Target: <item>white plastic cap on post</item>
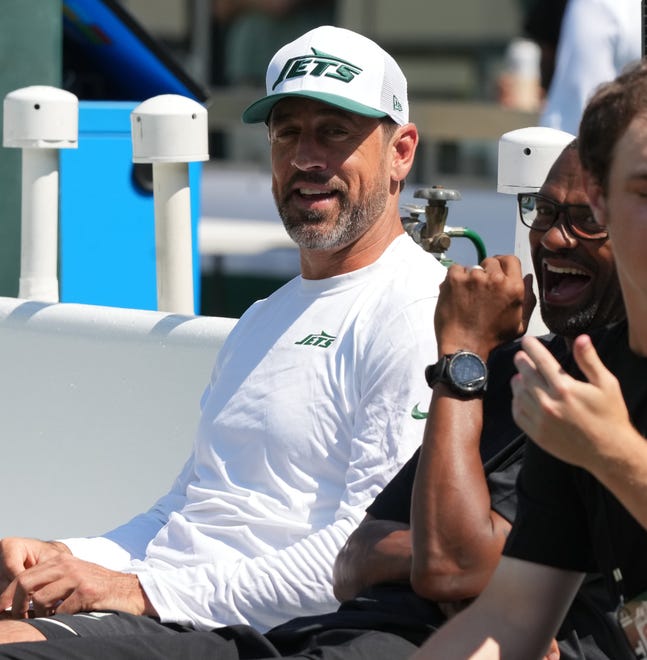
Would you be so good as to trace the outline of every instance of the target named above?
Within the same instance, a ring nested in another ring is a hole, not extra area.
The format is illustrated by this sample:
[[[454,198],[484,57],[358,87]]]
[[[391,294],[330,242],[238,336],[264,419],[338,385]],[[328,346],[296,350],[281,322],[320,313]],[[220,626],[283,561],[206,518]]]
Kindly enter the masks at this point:
[[[498,175],[497,192],[509,194],[517,194],[518,192],[538,190],[542,185],[551,167],[562,150],[576,137],[572,134],[556,129],[545,127],[530,127],[507,132],[499,139],[498,160]]]
[[[5,96],[3,108],[4,115],[3,128],[3,147],[14,148],[66,149],[78,147],[78,99],[74,94],[54,87],[44,86],[30,86],[10,92]]]
[[[570,133],[547,127],[530,127],[505,133],[499,140],[498,179],[497,188],[498,192],[515,195],[522,192],[535,192],[541,188],[551,167],[563,150],[576,137]],[[516,220],[515,224],[514,253],[520,260],[523,273],[534,273],[529,243],[529,229],[522,223],[515,203]],[[534,310],[527,329],[528,334],[539,335],[547,333],[548,329],[544,323],[537,306]],[[533,278],[533,288],[538,300],[538,292],[535,278]]]
[[[156,256],[157,264],[157,298],[159,310],[193,315],[194,307],[192,251],[191,210],[189,179],[189,162],[208,160],[208,125],[206,109],[194,100],[178,95],[169,94],[153,97],[138,105],[131,113],[131,132],[134,163],[152,163],[154,187]]]
[[[171,162],[184,162],[205,161],[209,159],[208,146],[208,122],[206,109],[198,102],[180,95],[168,94],[150,98],[139,105],[131,112],[131,129],[133,145],[133,163]]]

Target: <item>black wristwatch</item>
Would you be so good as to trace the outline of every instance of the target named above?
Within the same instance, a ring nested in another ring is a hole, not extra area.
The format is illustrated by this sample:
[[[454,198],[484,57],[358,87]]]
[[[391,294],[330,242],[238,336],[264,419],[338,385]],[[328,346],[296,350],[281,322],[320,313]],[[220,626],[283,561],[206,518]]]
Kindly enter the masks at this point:
[[[437,363],[426,367],[425,376],[428,385],[433,388],[436,383],[446,383],[452,391],[464,398],[479,396],[486,390],[488,373],[487,366],[480,356],[472,352],[460,350],[455,353],[442,356]]]

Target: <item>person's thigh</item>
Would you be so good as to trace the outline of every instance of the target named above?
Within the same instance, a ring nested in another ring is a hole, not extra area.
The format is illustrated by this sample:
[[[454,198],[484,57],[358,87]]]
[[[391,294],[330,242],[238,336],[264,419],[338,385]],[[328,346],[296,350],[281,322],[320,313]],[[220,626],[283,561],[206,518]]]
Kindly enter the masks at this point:
[[[295,659],[340,660],[393,660],[397,658],[406,658],[412,655],[418,648],[415,644],[395,634],[379,631],[335,630],[330,630],[314,636],[307,648],[288,656]]]
[[[48,617],[23,620],[25,624],[31,625],[41,632],[49,640],[53,640],[77,637],[111,637],[119,635],[144,634],[174,634],[187,628],[180,626],[162,624],[155,618],[144,616],[139,616],[117,611],[97,612],[70,614],[59,614]]]
[[[0,645],[0,660],[188,660],[268,660],[279,656],[272,646],[251,628],[234,626],[214,632],[191,632],[168,635],[152,634],[124,635],[109,637],[76,637],[40,642]],[[283,656],[296,659],[339,660],[390,660],[409,657],[418,647],[400,636],[381,631],[331,630],[314,635],[307,646],[294,654]]]
[[[149,634],[145,635],[125,635],[108,638],[102,637],[74,637],[49,641],[0,645],[0,659],[7,660],[188,660],[240,660],[236,644],[211,632],[191,632],[172,635]]]

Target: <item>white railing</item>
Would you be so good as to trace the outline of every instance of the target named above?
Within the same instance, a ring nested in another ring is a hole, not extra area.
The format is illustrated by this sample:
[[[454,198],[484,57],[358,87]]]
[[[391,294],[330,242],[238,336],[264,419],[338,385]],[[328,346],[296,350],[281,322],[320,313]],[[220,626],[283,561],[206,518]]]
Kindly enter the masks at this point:
[[[0,389],[2,453],[0,464],[3,503],[0,507],[0,536],[23,535],[47,538],[101,533],[148,507],[160,495],[165,493],[189,454],[199,414],[199,401],[218,351],[235,321],[231,319],[183,316],[158,312],[71,304],[51,304],[0,297]]]

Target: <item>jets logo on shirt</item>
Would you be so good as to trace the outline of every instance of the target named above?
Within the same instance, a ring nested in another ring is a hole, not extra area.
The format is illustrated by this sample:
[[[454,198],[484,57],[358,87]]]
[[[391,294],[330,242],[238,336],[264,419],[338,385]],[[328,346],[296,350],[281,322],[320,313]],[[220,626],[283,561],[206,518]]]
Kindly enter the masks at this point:
[[[328,348],[335,341],[336,337],[325,332],[321,331],[320,333],[307,335],[305,338],[294,343],[298,345],[313,346],[323,348]]]

